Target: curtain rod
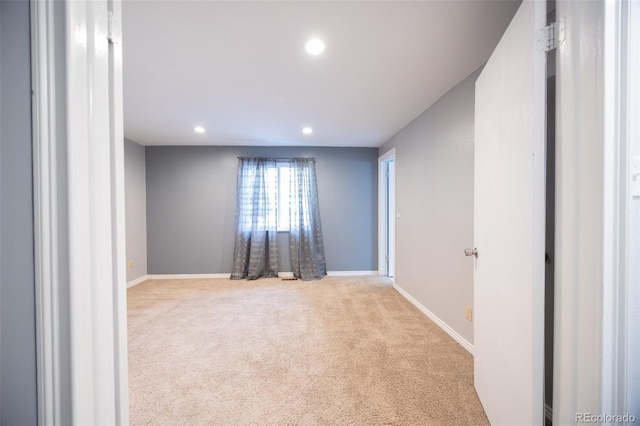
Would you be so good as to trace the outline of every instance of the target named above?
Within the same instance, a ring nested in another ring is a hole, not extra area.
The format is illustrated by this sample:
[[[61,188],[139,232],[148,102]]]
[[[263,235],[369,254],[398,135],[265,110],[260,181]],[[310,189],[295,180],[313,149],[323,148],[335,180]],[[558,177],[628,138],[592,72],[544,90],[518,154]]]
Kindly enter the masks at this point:
[[[238,159],[266,159],[278,162],[290,161],[296,159],[303,159],[316,161],[314,157],[297,157],[281,158],[263,157],[259,156],[251,157],[241,156],[237,156]]]

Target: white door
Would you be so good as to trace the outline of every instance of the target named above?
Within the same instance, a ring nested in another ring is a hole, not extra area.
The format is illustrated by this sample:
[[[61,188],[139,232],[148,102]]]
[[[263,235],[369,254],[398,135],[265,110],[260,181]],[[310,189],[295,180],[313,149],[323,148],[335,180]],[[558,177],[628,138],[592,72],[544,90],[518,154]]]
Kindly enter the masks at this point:
[[[396,216],[395,207],[395,162],[393,157],[387,163],[388,178],[387,179],[387,236],[387,274],[390,278],[395,276],[395,214]]]
[[[475,387],[492,425],[537,425],[543,423],[544,248],[545,89],[545,55],[536,42],[545,21],[545,1],[525,0],[522,4],[476,82],[475,130],[474,223],[474,238],[477,251],[474,274],[474,361]]]

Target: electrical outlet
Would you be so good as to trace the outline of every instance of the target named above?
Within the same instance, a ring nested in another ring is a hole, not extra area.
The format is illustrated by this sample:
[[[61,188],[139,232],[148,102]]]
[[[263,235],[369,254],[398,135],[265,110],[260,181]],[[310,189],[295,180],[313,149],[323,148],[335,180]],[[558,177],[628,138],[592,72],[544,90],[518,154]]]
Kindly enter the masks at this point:
[[[127,263],[127,267],[130,269],[133,268],[133,261],[131,260],[130,259]]]
[[[470,306],[466,306],[465,311],[465,317],[468,321],[472,321],[472,307]]]

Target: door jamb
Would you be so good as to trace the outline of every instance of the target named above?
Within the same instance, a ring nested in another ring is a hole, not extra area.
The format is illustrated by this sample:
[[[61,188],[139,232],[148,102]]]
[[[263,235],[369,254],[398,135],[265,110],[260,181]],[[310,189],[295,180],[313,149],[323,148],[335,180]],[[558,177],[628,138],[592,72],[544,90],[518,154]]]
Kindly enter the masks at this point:
[[[57,213],[58,209],[58,194],[55,103],[56,95],[55,87],[56,75],[55,63],[52,59],[56,54],[54,43],[54,6],[53,2],[31,1],[30,8],[33,101],[32,114],[34,209],[34,234],[36,302],[36,328],[38,421],[40,425],[61,424],[62,403],[60,399],[61,395],[60,334],[58,306],[59,280],[58,274],[59,246]]]
[[[625,243],[627,225],[624,218],[625,205],[621,197],[626,185],[624,173],[630,161],[625,145],[628,141],[623,98],[629,94],[628,80],[622,79],[626,65],[620,61],[622,49],[629,40],[622,24],[619,6],[627,3],[605,2],[558,2],[558,16],[564,19],[566,37],[558,46],[556,169],[556,243],[554,343],[553,424],[575,423],[583,413],[622,414],[624,371],[624,342],[621,338],[626,310],[625,297],[626,250]]]
[[[50,2],[31,0],[33,120],[34,238],[36,277],[36,327],[38,424],[128,424],[126,328],[126,290],[124,240],[124,200],[121,62],[121,0],[72,1]]]
[[[388,235],[386,225],[388,218],[388,211],[386,201],[388,198],[388,192],[386,180],[386,164],[389,160],[393,160],[397,169],[396,151],[394,147],[378,158],[378,269],[379,275],[388,276],[388,271],[386,259],[386,249],[388,242]],[[393,276],[397,276],[397,265],[395,260],[396,256],[396,245],[395,243],[396,238],[391,242],[393,245],[392,255],[394,256],[393,262],[395,271]],[[394,197],[394,204],[391,211],[396,212],[396,197]],[[393,190],[395,193],[395,186]]]

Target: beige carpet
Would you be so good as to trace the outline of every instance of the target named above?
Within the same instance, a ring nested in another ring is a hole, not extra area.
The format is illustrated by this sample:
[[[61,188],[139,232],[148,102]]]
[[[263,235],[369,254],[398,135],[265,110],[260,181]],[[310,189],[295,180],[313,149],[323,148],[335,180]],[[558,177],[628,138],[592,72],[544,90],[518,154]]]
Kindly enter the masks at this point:
[[[320,281],[309,282],[268,279],[253,281],[233,281],[221,279],[147,281],[128,290],[130,419],[132,425],[477,425],[488,423],[474,389],[472,356],[394,290],[387,279],[378,277],[326,278]]]

